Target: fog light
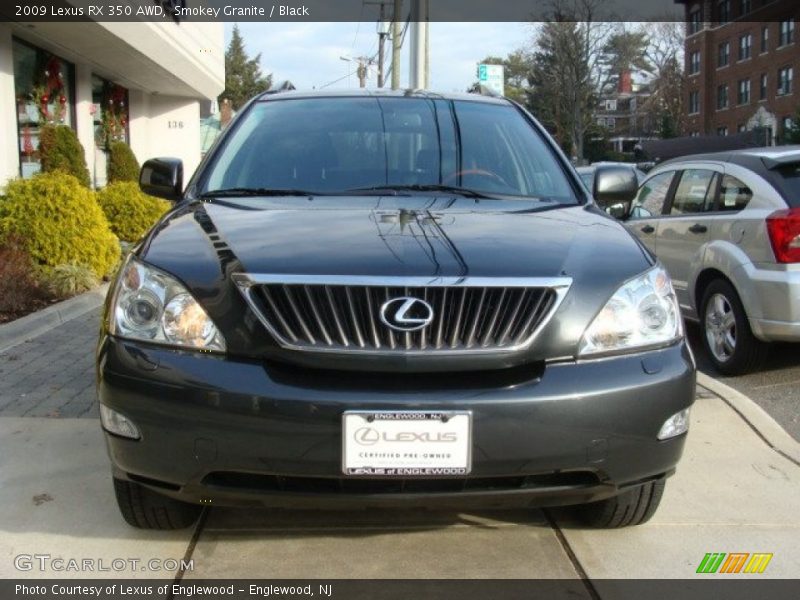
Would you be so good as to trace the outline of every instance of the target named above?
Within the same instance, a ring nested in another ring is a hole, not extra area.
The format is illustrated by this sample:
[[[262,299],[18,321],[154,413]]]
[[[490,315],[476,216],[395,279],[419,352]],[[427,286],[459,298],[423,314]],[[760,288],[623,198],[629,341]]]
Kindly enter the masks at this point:
[[[101,421],[104,428],[109,432],[122,437],[133,439],[139,439],[141,436],[139,431],[133,422],[118,412],[100,403],[100,409]]]
[[[657,436],[659,440],[665,440],[683,434],[688,430],[690,409],[688,408],[676,413],[666,420],[662,426]]]

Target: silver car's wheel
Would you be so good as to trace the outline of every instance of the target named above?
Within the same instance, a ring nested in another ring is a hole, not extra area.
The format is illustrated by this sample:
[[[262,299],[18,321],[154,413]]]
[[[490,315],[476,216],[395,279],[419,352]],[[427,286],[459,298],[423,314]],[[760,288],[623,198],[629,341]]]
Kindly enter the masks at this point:
[[[705,330],[708,346],[715,358],[722,363],[729,361],[736,349],[736,318],[730,302],[725,296],[719,293],[715,293],[711,297],[706,307],[705,322]]]
[[[728,281],[716,278],[705,288],[700,305],[701,325],[703,332],[703,342],[710,360],[719,371],[725,375],[736,375],[757,369],[763,362],[767,353],[767,345],[756,338],[751,330],[746,312],[736,291]]]

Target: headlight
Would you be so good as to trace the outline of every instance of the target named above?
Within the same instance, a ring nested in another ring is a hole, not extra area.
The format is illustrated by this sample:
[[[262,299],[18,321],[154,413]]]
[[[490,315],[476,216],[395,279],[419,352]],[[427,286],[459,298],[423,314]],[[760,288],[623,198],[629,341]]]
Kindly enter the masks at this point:
[[[110,313],[109,332],[115,336],[169,345],[212,351],[225,351],[224,339],[206,312],[180,283],[165,273],[132,258],[124,266],[118,281]]]
[[[682,338],[683,331],[679,308],[669,275],[659,264],[640,276],[625,283],[616,291],[584,333],[579,348],[579,356],[618,352],[665,345]]]

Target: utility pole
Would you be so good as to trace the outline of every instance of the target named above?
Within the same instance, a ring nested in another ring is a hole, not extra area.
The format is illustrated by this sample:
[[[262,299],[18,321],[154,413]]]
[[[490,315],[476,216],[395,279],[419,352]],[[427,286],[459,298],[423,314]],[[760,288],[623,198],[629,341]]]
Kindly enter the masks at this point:
[[[394,91],[400,88],[400,79],[401,41],[402,31],[401,24],[402,0],[394,0],[392,27],[392,82],[391,86]]]
[[[348,62],[357,62],[356,74],[359,80],[359,88],[366,88],[366,78],[367,80],[369,66],[373,64],[370,58],[365,56],[354,57],[344,56],[340,56],[340,60]]]
[[[428,52],[427,48],[428,42],[428,0],[412,0],[410,40],[410,87],[414,89],[426,89],[428,85],[428,76],[427,72],[428,60]]]
[[[378,87],[382,88],[385,84],[385,42],[387,37],[389,37],[390,27],[386,20],[386,6],[395,0],[364,0],[365,5],[379,5],[379,19],[377,27],[377,33],[379,38],[378,47],[378,60],[377,67]]]

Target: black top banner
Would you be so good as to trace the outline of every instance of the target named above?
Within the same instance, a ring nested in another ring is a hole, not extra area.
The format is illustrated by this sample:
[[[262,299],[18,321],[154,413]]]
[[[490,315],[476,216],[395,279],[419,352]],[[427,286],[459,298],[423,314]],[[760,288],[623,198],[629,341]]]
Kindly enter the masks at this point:
[[[382,10],[385,20],[392,20],[396,5],[400,5],[398,20],[458,22],[518,22],[559,20],[574,21],[683,21],[686,17],[686,3],[698,9],[702,21],[712,23],[719,20],[774,21],[788,12],[800,14],[800,3],[795,0],[753,0],[749,3],[727,0],[730,5],[721,16],[718,0],[398,0],[282,0],[275,2],[262,0],[3,0],[0,9],[0,20],[21,22],[120,21],[133,22],[167,20],[178,22],[249,22],[274,21],[297,22],[310,21],[325,22],[378,21]]]

